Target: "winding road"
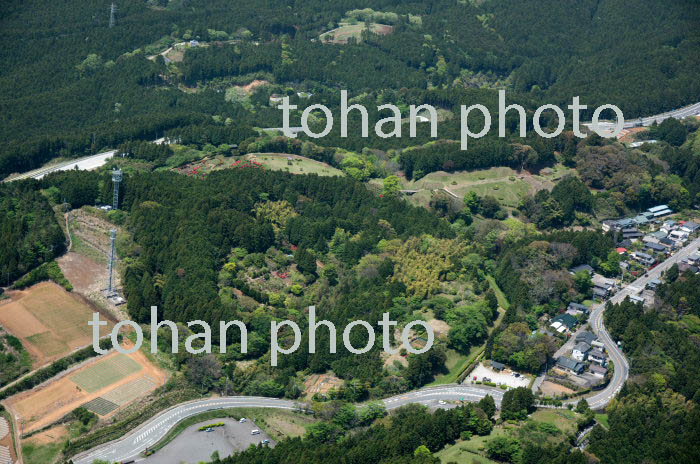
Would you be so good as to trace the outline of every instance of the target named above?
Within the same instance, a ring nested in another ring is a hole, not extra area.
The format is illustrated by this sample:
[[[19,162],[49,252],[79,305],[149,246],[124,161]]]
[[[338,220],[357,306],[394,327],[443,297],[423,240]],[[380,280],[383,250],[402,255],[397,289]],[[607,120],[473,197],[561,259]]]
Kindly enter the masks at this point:
[[[261,397],[235,396],[203,399],[180,404],[161,413],[121,438],[76,456],[72,459],[75,464],[91,464],[98,459],[116,462],[140,460],[142,451],[160,441],[179,422],[189,417],[213,410],[229,408],[271,408],[291,410],[300,410],[299,403],[289,400]],[[446,386],[427,388],[399,395],[383,400],[387,411],[412,403],[416,403],[440,407],[453,407],[448,404],[442,405],[438,401],[477,401],[489,394],[493,397],[499,407],[503,396],[503,390],[489,387],[460,385],[446,385]]]
[[[179,422],[189,417],[208,411],[227,408],[258,407],[294,410],[300,409],[298,403],[289,400],[261,397],[233,396],[197,400],[181,404],[164,411],[119,439],[78,455],[72,460],[76,464],[92,464],[94,460],[101,459],[113,462],[136,460],[138,462],[141,452],[159,441]],[[498,407],[504,395],[502,390],[482,385],[464,384],[460,385],[451,384],[441,386],[425,388],[392,397],[382,400],[388,411],[409,404],[416,403],[439,407],[453,407],[448,404],[440,404],[440,401],[477,401],[489,394],[493,396]],[[629,364],[625,356],[604,327],[603,318],[606,303],[600,303],[593,308],[589,320],[589,325],[603,343],[615,367],[613,376],[606,388],[586,398],[592,409],[602,409],[618,394],[629,374]],[[625,298],[642,290],[652,280],[658,278],[674,264],[678,263],[700,247],[700,238],[697,238],[663,262],[624,288],[608,301],[614,304],[622,302]],[[578,399],[564,402],[563,407],[578,402]]]

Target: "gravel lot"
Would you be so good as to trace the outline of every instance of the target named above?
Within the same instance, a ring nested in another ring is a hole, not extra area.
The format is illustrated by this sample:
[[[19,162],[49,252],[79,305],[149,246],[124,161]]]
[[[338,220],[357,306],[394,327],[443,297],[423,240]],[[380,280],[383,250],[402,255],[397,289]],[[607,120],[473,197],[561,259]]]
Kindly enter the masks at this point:
[[[501,372],[494,371],[480,363],[469,375],[465,381],[466,382],[472,381],[476,376],[478,381],[483,381],[484,377],[490,378],[492,383],[503,384],[513,387],[529,387],[530,378],[526,376],[515,377],[512,371],[507,369]]]
[[[271,440],[269,446],[274,446],[275,442],[263,431],[258,435],[251,435],[251,431],[259,428],[250,420],[242,424],[233,419],[212,419],[189,427],[174,440],[156,453],[141,462],[151,464],[196,464],[200,462],[210,462],[213,451],[218,451],[221,458],[229,456],[235,452],[247,449],[251,444],[256,445],[265,439]],[[199,427],[217,422],[224,422],[226,426],[213,428],[212,432],[198,431]]]

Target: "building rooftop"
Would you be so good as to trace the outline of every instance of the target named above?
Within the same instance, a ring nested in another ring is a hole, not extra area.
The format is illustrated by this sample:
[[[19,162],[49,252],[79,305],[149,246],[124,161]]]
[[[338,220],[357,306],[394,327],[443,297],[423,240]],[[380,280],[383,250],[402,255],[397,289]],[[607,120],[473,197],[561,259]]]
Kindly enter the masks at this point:
[[[669,209],[668,205],[660,205],[648,209],[649,212],[655,213],[662,210],[667,209]]]
[[[569,314],[561,314],[552,319],[552,326],[558,322],[561,325],[563,325],[570,329],[576,326],[578,322],[577,319]]]
[[[583,331],[585,332],[580,332],[576,337],[576,342],[584,342],[590,345],[593,341],[597,339],[596,335],[589,331]]]
[[[591,274],[593,274],[594,270],[591,266],[586,264],[582,264],[577,266],[570,269],[570,273],[571,272],[575,274],[582,271],[587,271]]]
[[[591,348],[591,346],[587,343],[583,342],[579,342],[574,346],[574,350],[578,351],[582,353],[587,353]]]
[[[562,356],[557,359],[557,365],[561,366],[561,367],[575,371],[579,371],[583,369],[583,364],[577,361],[567,357]]]

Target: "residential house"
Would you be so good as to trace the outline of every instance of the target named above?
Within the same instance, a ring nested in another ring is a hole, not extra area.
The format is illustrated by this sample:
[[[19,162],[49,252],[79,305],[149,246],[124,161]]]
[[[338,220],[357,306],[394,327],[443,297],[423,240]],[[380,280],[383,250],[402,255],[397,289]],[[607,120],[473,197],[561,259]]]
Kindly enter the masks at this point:
[[[653,279],[647,283],[646,287],[651,290],[655,290],[662,282],[658,279]]]
[[[655,252],[664,253],[668,251],[667,247],[663,245],[659,244],[661,243],[648,242],[647,244],[646,242],[645,248],[653,252]]]
[[[557,367],[576,374],[580,374],[584,371],[585,365],[581,362],[575,360],[564,356],[562,356],[557,359],[556,363]]]
[[[590,275],[594,275],[594,270],[591,266],[586,264],[582,264],[570,269],[569,272],[572,274],[576,274],[582,271],[587,271]]]
[[[606,366],[608,361],[607,355],[603,351],[599,349],[593,349],[588,352],[588,360],[592,362],[596,363],[602,366]]]
[[[689,235],[688,233],[681,230],[674,230],[669,233],[668,238],[677,242],[684,242],[688,240]]]
[[[634,218],[633,219],[634,222],[639,226],[648,224],[650,222],[648,217],[644,215],[639,215]]]
[[[681,230],[687,232],[688,234],[692,234],[699,230],[700,228],[700,224],[691,221],[687,221],[681,226]]]
[[[624,228],[626,229],[622,229],[622,238],[625,239],[637,239],[643,236],[643,234],[636,228]]]
[[[649,213],[652,213],[654,218],[657,218],[672,214],[672,210],[666,205],[661,205],[654,207],[647,210]]]
[[[644,298],[638,295],[630,295],[629,298],[631,302],[635,303],[639,303],[644,304],[645,300]]]
[[[501,371],[504,369],[505,369],[505,365],[502,363],[496,361],[492,361],[491,363],[491,367],[495,370],[500,372]]]
[[[700,253],[699,251],[695,251],[689,255],[688,256],[685,260],[688,264],[695,265],[700,264]]]
[[[567,308],[567,313],[572,315],[575,316],[579,314],[587,314],[590,312],[590,308],[589,308],[585,305],[578,303],[570,302]]]
[[[592,278],[593,287],[593,291],[594,295],[604,299],[615,293],[616,289],[616,284],[614,280],[606,278],[599,274],[594,274]]]
[[[604,378],[607,374],[608,370],[604,367],[595,364],[590,366],[590,372],[595,376],[600,378]]]
[[[596,335],[589,331],[584,331],[577,334],[575,339],[576,343],[580,343],[581,342],[589,344],[587,345],[592,345],[595,340],[597,339]]]
[[[673,249],[678,248],[678,247],[677,243],[672,240],[668,238],[662,238],[659,240],[659,244],[666,247],[668,251]]]
[[[582,362],[586,360],[587,354],[591,351],[591,347],[588,343],[582,342],[578,342],[574,347],[572,353],[572,359]]]
[[[569,314],[564,313],[552,319],[550,326],[560,333],[573,330],[577,326],[578,322],[576,318]]]
[[[652,256],[648,254],[641,252],[638,252],[634,253],[634,258],[643,265],[650,266],[656,263],[656,259]]]

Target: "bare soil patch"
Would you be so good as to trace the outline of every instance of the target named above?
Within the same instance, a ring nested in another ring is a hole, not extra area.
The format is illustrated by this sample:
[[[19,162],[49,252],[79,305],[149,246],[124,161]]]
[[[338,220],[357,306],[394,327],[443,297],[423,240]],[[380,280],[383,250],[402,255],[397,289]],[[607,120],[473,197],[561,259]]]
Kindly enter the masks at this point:
[[[544,395],[554,397],[563,395],[568,394],[573,394],[576,392],[571,389],[553,382],[545,380],[540,387],[541,391]]]
[[[305,391],[308,396],[312,396],[317,393],[322,394],[326,394],[331,390],[340,388],[343,384],[343,380],[330,374],[314,374],[309,376],[304,383],[306,387]]]
[[[259,87],[271,84],[267,81],[257,79],[244,86],[242,86],[242,89],[246,91],[248,93],[252,93],[252,91]]]
[[[24,290],[8,292],[11,302],[0,305],[0,323],[6,330],[19,338],[32,356],[34,367],[42,366],[64,356],[77,349],[87,346],[92,343],[92,328],[86,324],[91,319],[94,308],[79,296],[72,294],[53,282],[43,282]],[[107,335],[113,326],[109,325],[102,328],[101,335]]]
[[[38,430],[54,423],[75,409],[97,398],[112,394],[116,390],[142,379],[148,380],[153,387],[150,391],[142,391],[140,397],[145,396],[153,390],[167,381],[167,374],[151,363],[143,353],[137,352],[127,355],[113,352],[86,364],[69,376],[64,376],[49,382],[33,390],[21,393],[7,400],[6,404],[18,418],[22,434]],[[114,381],[92,392],[87,392],[71,379],[87,372],[101,371],[105,378],[113,378]],[[112,375],[107,371],[117,368],[118,364],[114,361],[120,357],[126,356],[140,365],[141,369],[136,372],[123,375]],[[129,404],[125,402],[118,410]],[[113,412],[104,417],[112,416]]]

